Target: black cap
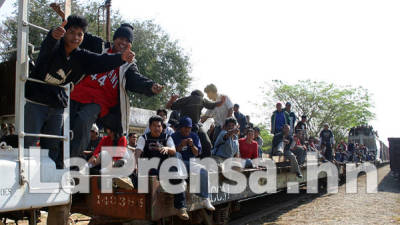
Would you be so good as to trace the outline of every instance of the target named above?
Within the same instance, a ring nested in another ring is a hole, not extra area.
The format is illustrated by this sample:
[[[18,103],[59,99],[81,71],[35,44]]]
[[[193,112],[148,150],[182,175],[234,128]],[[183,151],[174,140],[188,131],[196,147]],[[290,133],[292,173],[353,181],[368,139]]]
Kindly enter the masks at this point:
[[[115,113],[110,113],[104,117],[103,120],[103,125],[106,130],[107,128],[116,133],[122,133],[121,118],[121,117],[119,114]]]
[[[133,41],[134,36],[133,35],[133,26],[127,23],[123,23],[115,32],[113,38],[113,40],[120,37],[124,37],[128,39],[131,44]]]

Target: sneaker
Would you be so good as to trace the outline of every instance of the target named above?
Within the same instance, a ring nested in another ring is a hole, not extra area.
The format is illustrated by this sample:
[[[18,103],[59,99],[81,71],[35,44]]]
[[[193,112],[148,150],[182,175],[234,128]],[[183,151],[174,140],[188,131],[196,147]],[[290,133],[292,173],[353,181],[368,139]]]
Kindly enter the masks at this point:
[[[189,216],[187,212],[186,208],[182,208],[178,210],[178,212],[177,216],[182,220],[189,220]]]
[[[299,172],[296,174],[298,178],[303,178],[303,175]]]
[[[201,203],[202,207],[203,205],[207,210],[211,211],[215,211],[215,208],[212,204],[209,198],[204,198]]]

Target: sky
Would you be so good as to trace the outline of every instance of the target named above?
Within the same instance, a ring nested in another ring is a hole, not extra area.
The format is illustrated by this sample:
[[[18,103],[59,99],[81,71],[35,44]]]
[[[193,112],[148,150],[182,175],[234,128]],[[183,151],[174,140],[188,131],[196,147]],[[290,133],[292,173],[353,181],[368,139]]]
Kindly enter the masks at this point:
[[[112,10],[118,10],[123,18],[143,20],[151,19],[162,27],[170,36],[180,44],[190,56],[192,64],[192,71],[190,76],[194,78],[190,88],[203,90],[208,83],[216,84],[220,92],[229,96],[232,101],[241,105],[241,111],[246,114],[257,115],[261,112],[253,103],[262,103],[262,88],[269,88],[265,83],[277,79],[293,83],[298,80],[308,79],[331,82],[340,85],[362,86],[372,93],[375,106],[376,119],[372,124],[384,140],[388,137],[400,137],[396,113],[400,112],[399,96],[400,52],[400,31],[399,27],[400,15],[400,1],[382,0],[338,0],[334,1],[318,0],[290,0],[280,1],[252,0],[246,1],[240,0],[204,0],[200,1],[190,0],[112,0]],[[0,11],[0,19],[8,14],[12,0],[6,0]],[[256,116],[252,116],[255,122],[264,122]]]

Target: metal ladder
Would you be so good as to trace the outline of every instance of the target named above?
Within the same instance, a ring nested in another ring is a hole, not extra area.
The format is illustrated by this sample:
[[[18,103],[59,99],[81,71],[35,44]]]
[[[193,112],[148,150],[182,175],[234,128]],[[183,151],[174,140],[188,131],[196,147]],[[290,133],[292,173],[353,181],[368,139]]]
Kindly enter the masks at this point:
[[[19,0],[18,18],[17,19],[18,25],[17,44],[17,48],[12,50],[17,51],[16,66],[15,97],[15,119],[16,129],[18,136],[18,159],[20,179],[19,180],[20,185],[23,185],[28,182],[26,175],[24,157],[24,137],[33,136],[43,138],[51,138],[63,140],[63,146],[64,162],[70,158],[69,144],[70,138],[69,114],[70,96],[70,85],[60,86],[60,87],[65,88],[68,98],[68,106],[64,109],[63,120],[64,127],[63,132],[63,136],[44,134],[24,133],[25,106],[26,102],[25,95],[25,82],[29,80],[29,81],[51,85],[39,80],[29,78],[28,46],[34,46],[29,43],[29,26],[40,30],[47,33],[49,30],[34,24],[28,22],[28,6],[29,0]],[[70,12],[71,0],[66,0],[65,3],[67,16]]]

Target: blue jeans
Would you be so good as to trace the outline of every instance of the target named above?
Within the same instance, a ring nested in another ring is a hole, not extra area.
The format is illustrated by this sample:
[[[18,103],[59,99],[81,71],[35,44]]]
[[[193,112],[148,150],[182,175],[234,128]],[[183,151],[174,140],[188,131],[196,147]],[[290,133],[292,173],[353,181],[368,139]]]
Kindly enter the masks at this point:
[[[199,196],[203,198],[207,198],[209,197],[208,186],[208,173],[206,169],[204,168],[205,169],[200,169],[200,193],[196,194]],[[190,171],[190,161],[184,160],[183,161],[184,163],[188,172]],[[193,166],[197,167],[197,169],[199,168],[200,164],[195,163],[191,163],[193,164]]]
[[[39,133],[46,134],[57,135],[61,136],[63,132],[62,133],[63,120],[63,116],[64,108],[54,108],[29,102],[25,104],[24,128],[26,133],[39,134]],[[49,149],[49,156],[56,164],[57,168],[62,168],[63,164],[63,155],[61,149],[61,143],[60,139],[48,138],[40,138],[40,145],[42,149]],[[24,137],[24,148],[28,148],[31,146],[36,146],[36,144],[39,139],[38,137]]]
[[[70,121],[70,127],[73,132],[73,139],[71,140],[70,153],[70,157],[77,157],[88,147],[90,139],[90,131],[94,122],[95,122],[101,109],[99,105],[94,103],[84,104],[71,100],[70,115],[71,120]]]

